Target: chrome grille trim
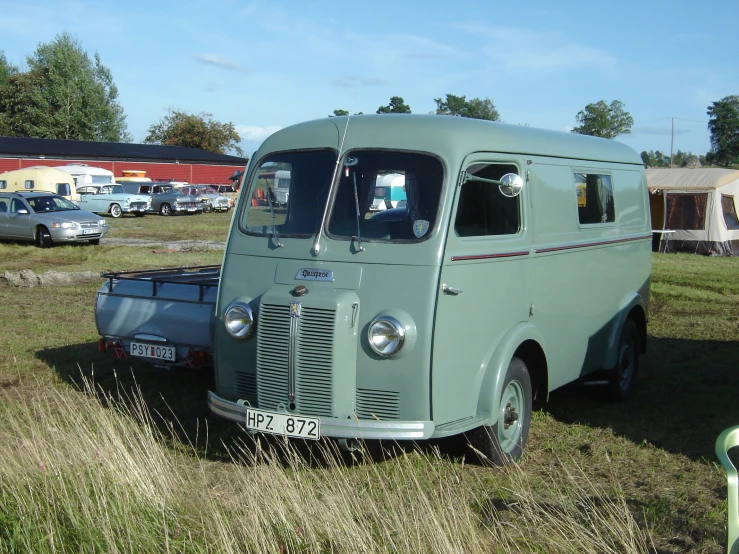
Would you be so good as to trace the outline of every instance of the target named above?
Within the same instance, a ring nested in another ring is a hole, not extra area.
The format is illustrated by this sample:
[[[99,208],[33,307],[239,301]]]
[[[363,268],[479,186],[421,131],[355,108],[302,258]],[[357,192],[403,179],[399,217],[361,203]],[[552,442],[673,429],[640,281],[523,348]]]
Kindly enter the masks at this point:
[[[300,317],[290,317],[290,305],[265,304],[260,307],[257,331],[257,391],[258,407],[269,410],[284,408],[290,400],[289,395],[292,389],[295,394],[296,413],[314,416],[331,416],[333,400],[333,339],[336,310],[320,309],[302,306]],[[290,377],[290,367],[294,368],[294,379]]]
[[[79,224],[82,229],[99,228],[99,226],[98,222],[83,222]]]
[[[357,389],[356,400],[356,414],[358,419],[385,420],[398,420],[400,417],[400,396],[398,392],[366,389]]]

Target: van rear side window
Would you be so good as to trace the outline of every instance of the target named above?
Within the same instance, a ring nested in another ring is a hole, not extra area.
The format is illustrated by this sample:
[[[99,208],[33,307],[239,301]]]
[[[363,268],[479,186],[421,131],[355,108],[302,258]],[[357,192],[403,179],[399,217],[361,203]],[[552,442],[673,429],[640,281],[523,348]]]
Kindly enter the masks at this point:
[[[579,223],[584,224],[610,223],[615,221],[615,211],[612,181],[610,175],[583,173],[574,173]]]
[[[34,187],[34,181],[32,180],[26,180],[24,184],[24,188],[27,189],[33,189]]]

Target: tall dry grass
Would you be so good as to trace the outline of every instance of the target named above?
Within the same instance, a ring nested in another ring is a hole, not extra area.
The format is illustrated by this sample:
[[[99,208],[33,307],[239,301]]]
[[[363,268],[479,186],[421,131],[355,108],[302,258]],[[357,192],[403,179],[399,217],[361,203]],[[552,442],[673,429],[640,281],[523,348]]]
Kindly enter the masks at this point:
[[[245,439],[230,445],[231,463],[210,461],[192,449],[169,446],[139,394],[123,399],[95,395],[89,382],[85,395],[60,387],[23,387],[0,393],[0,552],[76,552],[373,553],[378,552],[429,553],[553,552],[647,553],[650,542],[648,534],[639,528],[616,483],[608,493],[594,485],[572,461],[563,465],[565,472],[543,484],[520,467],[466,471],[461,462],[415,451],[396,454],[382,461],[348,463],[332,442],[307,450],[283,442]],[[495,477],[491,495],[490,475]]]

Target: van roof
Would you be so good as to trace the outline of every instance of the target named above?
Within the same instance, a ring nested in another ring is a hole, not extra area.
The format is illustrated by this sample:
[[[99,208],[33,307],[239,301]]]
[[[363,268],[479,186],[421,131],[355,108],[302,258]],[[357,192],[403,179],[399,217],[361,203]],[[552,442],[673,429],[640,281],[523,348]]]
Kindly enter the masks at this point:
[[[265,140],[260,150],[273,151],[311,147],[327,147],[336,149],[344,139],[344,149],[375,147],[419,150],[435,153],[455,153],[459,155],[479,151],[548,156],[575,159],[642,165],[643,161],[635,151],[626,145],[615,140],[509,124],[452,116],[400,114],[381,114],[377,115],[340,116],[311,121],[291,126],[276,132]]]

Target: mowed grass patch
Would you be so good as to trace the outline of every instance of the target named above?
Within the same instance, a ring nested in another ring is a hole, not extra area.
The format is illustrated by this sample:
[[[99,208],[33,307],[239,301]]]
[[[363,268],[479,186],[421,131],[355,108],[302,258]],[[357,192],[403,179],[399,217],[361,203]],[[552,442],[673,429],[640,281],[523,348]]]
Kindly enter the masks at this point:
[[[183,240],[214,240],[225,241],[228,233],[232,217],[236,210],[232,209],[228,212],[214,212],[191,215],[161,216],[156,214],[148,214],[143,217],[124,216],[116,219],[106,215],[106,220],[110,228],[107,236],[118,238],[140,238],[166,241]]]
[[[575,385],[552,393],[550,403],[535,413],[527,449],[520,465],[505,469],[481,467],[462,438],[399,448],[385,458],[377,455],[355,461],[343,454],[294,443],[284,452],[279,441],[261,439],[257,445],[235,425],[208,413],[204,394],[213,387],[213,372],[188,370],[167,373],[132,360],[119,360],[97,353],[93,309],[95,285],[24,289],[0,286],[0,353],[0,442],[16,446],[0,451],[0,551],[71,552],[232,552],[603,552],[718,553],[724,550],[726,513],[725,478],[715,459],[712,445],[721,429],[739,423],[736,370],[739,334],[729,318],[737,297],[727,277],[739,261],[691,257],[696,282],[681,278],[681,257],[655,254],[649,352],[643,359],[637,396],[619,405],[602,401],[597,389]],[[148,262],[149,248],[132,257],[131,268],[144,268]]]

